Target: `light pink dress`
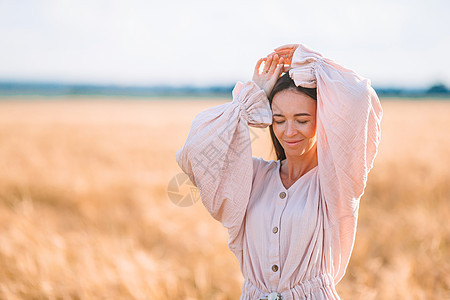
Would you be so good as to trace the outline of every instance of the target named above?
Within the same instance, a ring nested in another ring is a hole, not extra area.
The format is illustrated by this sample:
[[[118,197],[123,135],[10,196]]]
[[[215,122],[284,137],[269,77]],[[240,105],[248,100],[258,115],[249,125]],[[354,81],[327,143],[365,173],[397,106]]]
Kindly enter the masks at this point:
[[[382,111],[379,100],[369,81],[300,44],[294,55],[290,75],[298,86],[317,87],[318,92],[317,111],[317,137],[318,165],[300,178],[287,190],[280,180],[280,161],[266,161],[260,158],[252,158],[248,126],[265,127],[272,123],[272,115],[266,95],[254,82],[238,83],[233,91],[233,101],[203,111],[194,120],[185,145],[175,154],[178,164],[200,190],[202,202],[211,215],[229,230],[229,247],[238,259],[245,280],[242,289],[241,299],[257,299],[276,292],[284,299],[340,299],[334,287],[344,275],[354,244],[359,203],[366,184],[368,173],[372,167],[380,139],[380,125]]]

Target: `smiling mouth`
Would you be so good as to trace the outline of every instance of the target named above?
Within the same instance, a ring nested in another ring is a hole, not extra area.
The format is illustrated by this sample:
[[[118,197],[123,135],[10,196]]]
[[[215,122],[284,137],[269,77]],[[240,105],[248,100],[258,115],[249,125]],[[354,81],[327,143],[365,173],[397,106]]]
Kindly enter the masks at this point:
[[[289,141],[291,142],[285,141],[284,142],[289,146],[294,146],[298,145],[301,141],[303,141],[303,139],[301,140],[295,141]]]

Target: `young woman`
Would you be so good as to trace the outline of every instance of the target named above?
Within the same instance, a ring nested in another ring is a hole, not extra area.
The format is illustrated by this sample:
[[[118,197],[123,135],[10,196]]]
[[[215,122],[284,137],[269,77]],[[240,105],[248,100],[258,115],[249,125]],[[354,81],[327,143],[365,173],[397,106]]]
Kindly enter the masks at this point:
[[[176,153],[177,163],[199,189],[203,203],[212,216],[223,224],[229,231],[229,247],[237,257],[244,277],[241,299],[340,299],[334,287],[344,275],[354,243],[359,204],[375,157],[380,139],[380,125],[382,111],[379,100],[369,81],[302,45],[285,45],[257,63],[252,81],[243,84],[238,82],[234,89],[232,102],[213,107],[199,114],[194,120],[185,146]],[[263,127],[269,126],[277,161],[269,161],[252,157],[248,126]],[[264,70],[259,71],[264,60]]]

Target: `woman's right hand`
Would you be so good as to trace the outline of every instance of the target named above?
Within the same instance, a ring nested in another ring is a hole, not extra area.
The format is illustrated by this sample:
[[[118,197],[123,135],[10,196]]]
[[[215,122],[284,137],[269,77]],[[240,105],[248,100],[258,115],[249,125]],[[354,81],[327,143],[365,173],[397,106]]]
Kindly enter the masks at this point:
[[[279,54],[272,54],[265,58],[261,58],[257,63],[254,70],[253,79],[252,79],[260,88],[264,90],[268,97],[273,88],[276,82],[283,70],[284,64],[284,58],[277,55]],[[260,66],[264,61],[264,68],[260,74]]]

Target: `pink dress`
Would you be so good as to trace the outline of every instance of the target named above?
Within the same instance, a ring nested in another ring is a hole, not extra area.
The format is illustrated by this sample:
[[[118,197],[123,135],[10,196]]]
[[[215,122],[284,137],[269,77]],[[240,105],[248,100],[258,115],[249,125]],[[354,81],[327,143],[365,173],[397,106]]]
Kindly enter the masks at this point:
[[[265,93],[252,81],[243,84],[239,82],[234,89],[232,102],[213,107],[199,114],[194,120],[185,145],[175,154],[178,164],[200,190],[202,202],[211,215],[228,229],[230,250],[236,255],[245,280],[242,289],[241,299],[257,299],[276,293],[283,299],[340,299],[334,287],[344,275],[354,245],[359,203],[366,184],[368,173],[372,167],[380,139],[380,124],[382,111],[379,100],[368,80],[301,45],[294,54],[290,74],[296,84],[308,87],[317,87],[318,93],[317,112],[317,139],[318,165],[300,178],[288,190],[283,186],[280,176],[280,161],[269,161],[252,157],[248,126],[265,127],[272,123],[271,110]]]

